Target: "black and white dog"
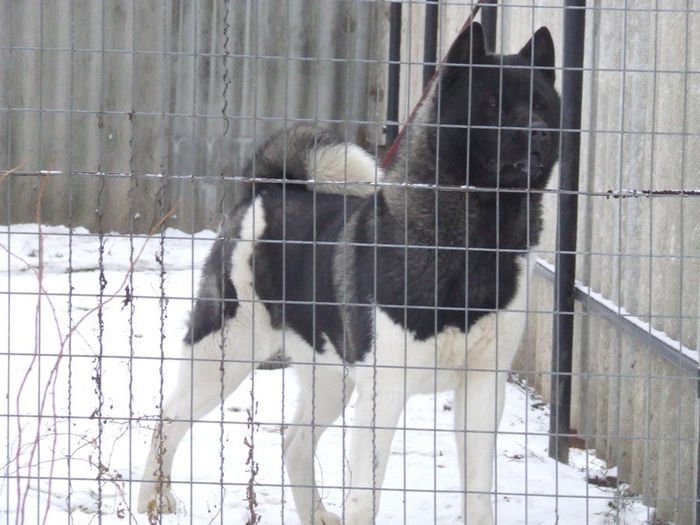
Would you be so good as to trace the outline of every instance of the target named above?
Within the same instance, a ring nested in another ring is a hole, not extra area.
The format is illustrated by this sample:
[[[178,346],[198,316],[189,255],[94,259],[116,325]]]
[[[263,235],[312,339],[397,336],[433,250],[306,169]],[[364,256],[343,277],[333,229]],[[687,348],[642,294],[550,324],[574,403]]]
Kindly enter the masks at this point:
[[[518,54],[501,56],[485,53],[483,29],[475,22],[453,45],[437,82],[404,139],[393,163],[383,174],[372,157],[358,147],[307,126],[294,127],[261,146],[247,170],[261,182],[251,185],[249,198],[228,215],[206,263],[184,347],[178,390],[163,406],[163,426],[155,432],[139,497],[138,510],[152,513],[175,511],[169,480],[173,456],[190,423],[212,410],[250,374],[252,362],[263,362],[282,348],[298,372],[301,398],[285,439],[285,462],[301,523],[367,525],[374,521],[394,430],[410,395],[450,389],[455,391],[454,415],[463,491],[463,516],[467,523],[485,525],[494,522],[490,499],[496,430],[502,413],[506,375],[524,329],[530,252],[541,234],[541,194],[558,156],[560,101],[554,87],[554,46],[548,29],[541,28]],[[358,393],[354,424],[349,426],[348,489],[342,519],[326,510],[315,485],[314,448],[324,429],[339,417],[354,388]],[[281,179],[310,182],[281,184]]]

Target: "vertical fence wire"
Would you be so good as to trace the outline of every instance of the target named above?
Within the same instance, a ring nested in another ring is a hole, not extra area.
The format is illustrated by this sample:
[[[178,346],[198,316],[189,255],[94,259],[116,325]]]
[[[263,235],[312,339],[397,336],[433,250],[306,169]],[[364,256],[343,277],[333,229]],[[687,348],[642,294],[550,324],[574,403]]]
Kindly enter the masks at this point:
[[[622,77],[620,90],[619,141],[619,161],[617,171],[617,188],[619,192],[623,187],[624,169],[625,126],[626,116],[626,88],[628,84],[628,77],[627,73],[628,67],[627,45],[623,45],[621,61],[622,69]],[[617,208],[617,242],[613,250],[615,261],[614,269],[617,273],[617,283],[615,292],[618,302],[622,300],[623,250],[622,241],[623,221],[623,206],[620,201]],[[619,442],[620,424],[620,415],[619,410],[621,400],[619,396],[620,388],[621,352],[616,352],[615,359],[615,366],[617,370],[617,382],[615,386],[618,393],[617,407],[612,432],[618,435],[612,437]],[[624,13],[622,32],[623,42],[627,42],[628,24],[627,9]],[[621,344],[622,335],[617,333],[616,342],[619,348]],[[619,507],[620,499],[618,493],[615,504]],[[628,7],[628,0],[624,1],[624,8]],[[622,455],[618,449],[617,460]]]
[[[135,411],[134,401],[136,385],[134,379],[135,347],[134,343],[135,337],[134,325],[136,312],[136,306],[133,298],[136,294],[134,276],[133,272],[129,272],[125,303],[129,309],[129,326],[128,341],[129,351],[128,368],[129,416],[128,427],[128,447],[129,465],[135,461],[134,452],[134,426],[133,415]],[[134,83],[132,83],[129,95],[130,116],[129,121],[129,158],[128,162],[129,184],[127,195],[128,216],[129,260],[130,267],[134,267],[136,254],[135,237],[135,195],[138,188],[138,178],[134,163],[134,151],[135,131],[134,116],[136,112]],[[135,78],[136,64],[136,0],[131,0],[129,7],[131,18],[131,36],[129,44],[131,53],[129,64],[131,77]],[[135,497],[134,484],[129,479],[128,492],[129,502]]]
[[[226,440],[225,427],[225,408],[224,404],[227,393],[225,385],[226,377],[226,370],[225,366],[226,356],[227,334],[225,330],[221,330],[219,342],[219,437],[219,491],[218,514],[219,521],[222,525],[224,521],[225,473],[225,444]],[[223,122],[222,141],[228,135],[230,128],[228,105],[228,98],[231,81],[231,76],[234,72],[229,69],[230,65],[231,24],[230,17],[236,16],[232,12],[230,0],[224,0],[221,24],[222,28],[222,48],[223,52],[222,77],[223,88],[221,114]],[[225,174],[222,170],[220,174],[219,190],[221,194],[220,202],[217,211],[222,225],[226,224],[225,202],[226,204],[226,187]],[[248,523],[254,523],[254,495],[249,487],[246,495],[250,514]],[[252,480],[255,466],[253,456],[253,438],[251,434],[250,443],[250,471]],[[220,326],[225,326],[225,305],[221,304],[219,308]],[[227,276],[222,271],[220,276],[218,276],[220,289],[225,289]],[[225,268],[226,250],[222,247],[219,255],[221,268]],[[194,344],[192,351],[194,355]],[[252,362],[251,368],[255,366]],[[254,331],[254,326],[250,328]],[[251,390],[251,399],[253,394]]]
[[[73,246],[74,240],[73,231],[74,227],[73,208],[74,203],[72,190],[73,174],[73,154],[70,140],[69,144],[66,165],[69,189],[66,203],[68,210],[67,224],[69,229],[68,244],[68,268],[73,269]],[[69,33],[70,80],[69,96],[68,133],[72,138],[73,126],[73,117],[74,103],[73,84],[75,52],[75,26],[74,21],[75,9],[74,0],[70,0],[69,11],[70,24]],[[72,429],[73,381],[72,373],[73,369],[73,341],[70,337],[67,342],[67,351],[68,355],[67,366],[67,425],[68,429]],[[68,509],[72,508],[73,485],[72,478],[73,467],[72,462],[73,449],[71,440],[68,436],[66,440],[67,458],[67,467],[66,471],[67,483],[67,491],[66,502]],[[68,289],[67,308],[68,312],[67,327],[69,333],[73,331],[74,321],[73,274],[71,270],[68,276]],[[128,455],[131,461],[131,449]],[[67,522],[70,522],[70,517],[67,517]],[[130,409],[129,414],[134,413]]]
[[[105,178],[100,178],[96,201],[98,237],[99,246],[98,253],[99,284],[98,307],[97,315],[98,319],[98,353],[95,359],[95,372],[94,379],[96,386],[95,392],[97,399],[96,417],[97,423],[97,501],[98,523],[102,525],[103,515],[103,477],[105,473],[103,467],[104,410],[103,367],[105,360],[105,354],[104,333],[105,329],[104,316],[104,303],[107,284],[104,255],[105,249],[105,228],[103,224],[104,209],[108,204],[105,199],[106,182]],[[105,61],[106,54],[105,37],[105,0],[100,1],[100,38],[99,67],[99,84],[98,91],[99,95],[98,112],[96,116],[98,132],[100,139],[98,143],[98,172],[102,172],[105,164],[103,140],[103,132],[105,124],[105,113],[104,94],[106,89],[105,72],[106,68]]]
[[[682,145],[681,149],[683,153],[680,162],[680,190],[683,191],[687,188],[686,183],[686,153],[688,149],[688,95],[690,88],[688,70],[690,66],[690,17],[686,15],[683,29],[684,37],[683,41],[684,49],[682,70],[683,80],[683,93],[682,110],[683,120],[681,126]],[[678,425],[678,447],[676,451],[676,476],[675,483],[676,509],[673,517],[674,521],[679,522],[681,518],[678,509],[681,498],[681,459],[680,446],[682,442],[681,426]],[[684,285],[685,281],[684,277],[685,269],[682,264],[679,273],[679,283],[680,297],[678,314],[679,324],[679,333],[678,337],[680,341],[684,341],[684,324],[683,320],[684,312],[683,298],[686,293]],[[686,234],[684,221],[685,213],[685,199],[681,198],[679,203],[680,233],[679,255],[681,261],[685,261],[685,246]],[[686,402],[693,407],[696,400],[688,402],[682,396],[679,400],[680,411]],[[696,438],[698,444],[696,448],[696,454],[700,455],[700,434]],[[690,0],[686,0],[685,9],[690,13]],[[697,472],[695,481],[700,480],[700,472]],[[696,522],[700,522],[700,515],[696,514]],[[700,317],[700,306],[698,306],[698,317]],[[700,333],[695,336],[700,338]]]
[[[8,292],[6,298],[7,310],[7,317],[5,322],[6,330],[5,338],[7,345],[7,354],[3,360],[6,364],[5,376],[7,387],[7,393],[4,405],[8,419],[5,431],[6,443],[12,443],[11,424],[9,414],[11,414],[11,397],[9,393],[11,381],[11,369],[12,361],[10,353],[12,331],[11,327],[10,306],[11,299],[9,293],[12,288],[12,281],[11,274],[8,270],[5,280]],[[8,123],[6,132],[2,138],[8,155],[11,147],[11,122],[12,114],[10,110],[12,104],[8,103],[7,117]],[[11,262],[11,252],[14,248],[11,238],[12,228],[8,226],[5,240],[7,252],[4,258],[9,269]],[[11,484],[9,468],[6,468],[6,482],[9,488],[5,491],[4,498],[6,508],[10,509],[11,494]],[[11,223],[11,209],[9,193],[5,193],[4,208],[5,221],[9,226]],[[12,25],[9,29],[8,60],[11,67],[13,60],[13,36]],[[6,465],[12,465],[11,448],[7,445],[4,456]],[[11,8],[7,10],[9,18],[13,17]],[[17,476],[14,481],[19,484],[19,480]],[[9,186],[11,181],[5,181]],[[14,159],[9,159],[11,164]]]
[[[35,39],[18,40],[23,25],[12,23],[0,49],[14,71],[26,56],[40,63],[36,77],[38,98],[1,97],[7,130],[2,131],[0,177],[23,160],[21,121],[33,121],[37,135],[35,157],[22,174],[6,175],[1,182],[7,274],[5,511],[16,523],[50,523],[54,512],[52,488],[66,486],[62,502],[73,513],[88,487],[94,491],[95,523],[109,522],[113,488],[126,503],[136,502],[145,428],[153,423],[163,437],[170,422],[164,410],[172,357],[170,345],[178,344],[168,318],[178,300],[194,308],[202,240],[213,239],[195,233],[187,234],[190,294],[183,298],[174,283],[179,262],[169,250],[177,242],[165,221],[175,213],[186,219],[191,232],[202,223],[202,195],[211,190],[214,213],[225,225],[229,218],[228,197],[254,193],[270,181],[255,181],[260,166],[253,160],[253,182],[225,167],[212,172],[195,173],[198,165],[194,160],[192,173],[181,173],[171,135],[185,122],[190,143],[204,139],[216,118],[221,126],[220,146],[242,141],[239,128],[252,129],[252,145],[262,144],[273,126],[286,128],[301,121],[320,129],[328,124],[342,127],[345,142],[355,142],[354,126],[384,127],[386,140],[365,141],[376,157],[397,139],[399,122],[404,121],[454,36],[446,14],[456,2],[390,2],[376,9],[376,31],[389,31],[382,58],[361,55],[354,25],[364,15],[359,1],[340,11],[333,0],[321,1],[300,22],[291,16],[298,0],[286,0],[283,7],[268,2],[217,2],[214,14],[200,1],[188,8],[176,0],[162,0],[155,10],[147,9],[149,20],[159,20],[160,35],[144,46],[137,33],[144,25],[138,18],[144,8],[132,0],[121,24],[113,19],[113,6],[103,0],[85,19],[100,21],[94,41],[84,39],[80,9],[70,0],[68,43],[47,38],[47,21],[53,12],[41,1]],[[525,410],[523,483],[510,489],[507,470],[496,462],[491,495],[497,524],[509,518],[507,503],[523,500],[519,516],[528,524],[540,517],[531,502],[551,500],[555,513],[564,515],[572,501],[583,499],[582,523],[599,523],[597,500],[607,498],[615,522],[623,523],[626,506],[644,515],[648,522],[700,523],[700,455],[696,420],[692,434],[680,416],[698,408],[700,393],[690,400],[683,393],[699,379],[688,373],[694,362],[689,323],[698,322],[693,310],[693,269],[698,257],[691,245],[697,234],[689,218],[693,213],[699,182],[693,177],[693,19],[700,14],[691,0],[670,7],[660,0],[642,6],[623,0],[613,6],[584,0],[562,0],[561,4],[485,1],[481,15],[489,51],[512,52],[511,45],[522,44],[512,19],[527,11],[530,22],[522,34],[533,33],[548,14],[563,18],[562,32],[553,30],[562,65],[561,178],[559,188],[543,194],[558,199],[556,217],[549,209],[545,219],[550,226],[557,222],[556,248],[542,248],[542,259],[555,260],[554,270],[543,261],[536,263],[533,283],[525,282],[528,307],[522,313],[539,347],[551,342],[550,368],[541,366],[546,354],[524,348],[538,362],[513,371],[530,386],[545,390],[549,380],[550,434],[543,436],[531,412]],[[183,497],[176,512],[187,507],[189,523],[201,523],[200,495],[209,488],[216,488],[215,509],[206,519],[220,523],[238,519],[242,499],[249,525],[273,514],[282,523],[296,523],[291,495],[298,481],[291,480],[283,456],[289,441],[284,431],[280,441],[280,469],[273,479],[264,474],[267,438],[259,429],[275,424],[280,430],[302,430],[314,444],[327,427],[341,431],[338,483],[330,481],[335,474],[323,473],[323,462],[312,445],[312,482],[330,508],[346,518],[348,494],[358,493],[346,459],[353,444],[346,443],[346,431],[372,433],[367,455],[377,462],[383,436],[380,395],[386,368],[374,347],[373,362],[368,363],[376,395],[369,429],[357,429],[344,409],[335,423],[329,423],[317,399],[322,399],[329,364],[320,357],[321,345],[313,336],[314,351],[303,365],[311,375],[309,417],[300,421],[284,415],[295,404],[290,394],[297,381],[285,368],[278,372],[255,372],[268,350],[255,339],[263,320],[258,315],[269,303],[254,296],[251,299],[250,363],[236,363],[253,371],[245,420],[234,422],[226,404],[229,367],[236,365],[228,332],[220,331],[217,378],[219,403],[214,418],[218,433],[217,479],[202,480],[195,430],[197,369],[194,340],[184,344],[193,353],[182,357],[189,364],[189,414],[185,418],[193,427],[188,447],[188,469],[181,479],[172,479],[173,491]],[[395,426],[402,443],[391,451],[401,456],[400,479],[387,480],[381,501],[392,501],[398,490],[402,498],[394,518],[404,524],[413,523],[413,494],[427,496],[424,520],[440,523],[444,498],[456,498],[459,489],[445,489],[438,378],[444,371],[436,339],[431,370],[429,430],[412,428],[406,413],[402,423]],[[26,188],[26,180],[38,180],[37,216],[48,222],[66,222],[64,233],[37,224],[38,271],[42,272],[45,245],[65,236],[67,268],[64,288],[24,290],[14,256],[30,234],[15,223],[20,200],[13,201],[14,188]],[[376,105],[386,89],[386,117],[362,119],[352,106],[358,97],[346,89],[337,99],[342,107],[330,118],[325,109],[324,79],[328,69],[350,84],[373,67],[385,80],[375,86]],[[56,410],[45,407],[46,385],[60,383],[48,363],[63,354],[49,347],[49,299],[65,301],[65,405]],[[322,197],[314,193],[308,213],[314,219],[307,270],[312,283],[310,302],[313,335],[320,325],[326,305],[319,287],[323,246]],[[414,167],[411,156],[400,157],[405,177],[396,193],[403,199],[403,323],[408,323],[409,291],[420,283],[410,280],[408,266],[414,249],[409,231],[410,192],[416,189],[407,175]],[[436,234],[432,252],[433,326],[437,327],[440,312],[438,286],[443,248],[438,241],[442,159],[433,158],[435,216],[428,219]],[[294,304],[287,286],[291,253],[299,242],[287,232],[288,194],[296,189],[294,180],[282,183],[282,305]],[[537,464],[527,453],[541,438],[549,439],[548,453],[559,462],[547,463],[554,474],[550,493],[538,493]],[[66,107],[57,107],[49,95],[53,82],[45,65],[54,56],[68,56]],[[33,297],[37,306],[33,353],[17,347],[23,338],[14,313],[21,315],[21,301]],[[13,445],[33,446],[25,429],[56,433],[64,424],[68,434],[53,449],[35,445],[27,465]],[[664,90],[667,76],[676,75],[682,121],[675,129],[664,124]],[[126,118],[127,156],[122,183],[113,169],[112,132],[120,118]],[[158,304],[157,352],[143,352],[139,326],[149,304]],[[111,99],[114,60],[125,59],[131,77],[125,109]],[[430,433],[426,453],[433,478],[416,484],[412,438]],[[111,406],[115,358],[121,359],[127,370],[126,416]],[[281,379],[279,420],[268,422],[269,410],[258,413],[258,403],[266,398],[267,373]],[[645,93],[650,93],[645,128],[639,128],[632,114],[638,110],[629,93],[635,93],[636,75],[648,75]],[[112,346],[113,316],[117,308],[110,304],[116,289],[125,307],[124,356]],[[630,202],[643,202],[648,218],[634,223],[649,229],[640,250],[626,236],[631,235]],[[663,58],[668,19],[683,20],[676,40],[685,46],[675,63]],[[649,188],[646,173],[629,189],[630,172],[637,163],[630,153],[642,139],[647,146]],[[232,240],[252,245],[253,286],[259,278],[258,251],[268,240],[257,237],[255,225],[266,218],[252,213],[253,236]],[[659,165],[666,158],[660,151],[667,142],[677,149],[678,187],[663,188],[671,178]],[[371,246],[374,266],[371,287],[376,298],[381,284],[377,268],[385,248],[375,219]],[[618,62],[609,63],[603,27],[614,16],[619,20]],[[81,122],[100,137],[91,143],[96,164],[91,170],[79,153]],[[634,42],[640,27],[651,28],[649,68],[640,67]],[[127,267],[123,291],[115,286],[113,249],[121,240],[128,243],[123,266]],[[78,272],[82,269],[79,250],[92,237],[94,267],[91,290]],[[396,385],[409,407],[410,334],[403,333],[403,385]],[[128,188],[124,205],[126,232],[110,233],[115,207],[124,181]],[[596,469],[619,467],[604,497],[590,482]],[[159,108],[145,108],[139,75],[153,75]],[[139,368],[157,365],[152,404],[144,400]],[[68,130],[64,157],[53,160],[50,144],[59,120]],[[137,218],[150,197],[156,230],[143,235]],[[570,494],[566,479],[569,465],[584,469],[581,493]],[[23,395],[14,373],[22,358],[35,360]],[[361,487],[372,500],[372,510],[386,516],[378,502],[380,473],[374,469],[370,487]],[[65,179],[63,221],[55,221],[52,190]],[[353,367],[343,363],[341,380],[343,406],[351,400]],[[127,434],[126,458],[114,457],[114,426],[123,426]],[[281,114],[268,108],[271,81],[283,84]],[[350,261],[342,261],[343,293],[338,307],[348,310],[355,306],[347,293]],[[95,326],[78,333],[83,307],[90,299],[95,308]],[[83,445],[78,436],[83,431],[95,455],[88,458],[92,471],[86,476],[79,459]],[[140,243],[158,235],[155,261],[141,261]],[[238,96],[237,76],[246,70],[252,95],[244,104]],[[152,165],[137,150],[145,142],[142,125],[153,132]],[[504,66],[499,67],[499,123],[506,117]],[[232,473],[242,438],[247,455],[244,478]],[[130,45],[117,44],[110,35],[117,28],[131,26]],[[86,207],[94,207],[93,233],[79,230]],[[174,77],[191,67],[192,86],[175,89]],[[299,90],[293,83],[295,68],[310,70],[308,84]],[[323,16],[345,17],[333,37],[320,26],[330,22]],[[88,103],[79,98],[79,86],[85,80],[98,95]],[[351,196],[342,197],[342,225],[351,225]],[[294,40],[312,25],[314,32],[301,55]],[[0,7],[13,21],[26,10],[0,0]],[[440,150],[446,129],[438,109],[435,147]],[[657,274],[679,297],[661,300]],[[83,389],[94,401],[94,414],[81,414]],[[630,280],[624,274],[637,271],[641,289],[630,299]],[[179,25],[190,25],[191,41],[174,36],[177,16]],[[177,89],[190,89],[191,109],[183,109]],[[660,398],[675,399],[674,412],[659,413]],[[292,332],[284,330],[280,358],[285,362]],[[287,14],[280,27],[265,19],[281,9]],[[460,438],[464,445],[484,432],[465,429]],[[141,267],[158,274],[148,285],[141,284]],[[498,368],[501,349],[496,337],[494,378],[506,373]],[[371,207],[376,219],[385,203],[375,193]],[[424,130],[409,125],[403,139],[410,142]],[[217,77],[211,93],[198,77],[207,74]],[[497,125],[499,159],[507,146],[500,136],[507,126]],[[283,173],[291,171],[287,156],[294,144],[285,143]],[[491,432],[500,458],[500,440],[510,431]],[[604,219],[611,237],[602,243],[598,236]],[[554,305],[541,301],[541,292],[554,290]],[[617,165],[614,175],[603,178],[600,166]],[[219,324],[227,324],[224,298],[218,310]],[[186,194],[194,211],[185,211],[186,201],[176,201],[176,193]],[[286,306],[281,307],[281,327],[290,328]],[[271,72],[281,63],[287,74],[271,80]],[[638,423],[630,425],[627,410],[636,406]],[[334,243],[349,251],[353,243],[343,238]],[[626,398],[631,388],[640,390],[640,400]],[[508,191],[499,187],[496,212]],[[132,507],[128,519],[139,523],[142,518]],[[270,515],[270,492],[280,500]],[[345,145],[345,172],[351,165],[349,148]],[[220,100],[220,112],[212,111],[210,98]],[[539,321],[546,315],[554,320],[543,330]],[[267,41],[282,38],[284,46],[266,46]],[[0,84],[12,93],[24,84]],[[157,404],[157,417],[142,412]],[[641,14],[648,16],[648,25],[637,25]],[[347,353],[348,339],[343,331],[342,352]],[[304,97],[307,103],[301,110],[294,99]],[[159,173],[146,173],[143,166],[155,166]],[[236,29],[245,26],[248,34],[239,37]],[[161,457],[159,477],[167,477]],[[329,42],[344,31],[340,44]],[[228,275],[218,275],[221,290]],[[371,314],[376,325],[380,305]],[[583,135],[583,163],[578,156]],[[311,506],[314,520],[321,507]],[[670,278],[667,267],[679,268]],[[606,83],[610,74],[620,81]]]

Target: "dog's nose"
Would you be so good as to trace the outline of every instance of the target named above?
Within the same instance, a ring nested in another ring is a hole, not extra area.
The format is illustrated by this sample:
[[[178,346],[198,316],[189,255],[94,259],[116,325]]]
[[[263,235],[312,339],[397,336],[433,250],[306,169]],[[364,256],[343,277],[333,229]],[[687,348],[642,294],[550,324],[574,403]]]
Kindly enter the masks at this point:
[[[550,134],[545,123],[541,121],[533,121],[530,127],[530,134],[531,150],[534,152],[540,152],[545,151],[549,148]]]

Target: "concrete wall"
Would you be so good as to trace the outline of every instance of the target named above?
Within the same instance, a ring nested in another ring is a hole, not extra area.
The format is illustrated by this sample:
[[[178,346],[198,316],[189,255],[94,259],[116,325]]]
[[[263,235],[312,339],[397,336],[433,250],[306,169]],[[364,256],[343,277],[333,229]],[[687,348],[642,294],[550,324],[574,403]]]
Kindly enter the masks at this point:
[[[46,222],[79,224],[93,229],[145,232],[177,199],[182,199],[172,225],[188,231],[217,226],[221,201],[232,196],[231,185],[219,182],[222,175],[236,175],[255,144],[290,119],[345,120],[349,138],[372,145],[383,141],[381,123],[385,115],[386,64],[388,11],[384,2],[338,2],[334,0],[235,0],[131,2],[125,1],[58,0],[54,2],[0,0],[0,172],[21,164],[24,171],[54,169],[69,172],[113,172],[139,175],[123,178],[68,175],[52,176],[44,200],[43,212]],[[34,222],[37,178],[12,177],[0,190],[3,222]],[[173,176],[211,177],[205,181],[179,180]],[[164,178],[142,176],[146,174],[165,174]]]

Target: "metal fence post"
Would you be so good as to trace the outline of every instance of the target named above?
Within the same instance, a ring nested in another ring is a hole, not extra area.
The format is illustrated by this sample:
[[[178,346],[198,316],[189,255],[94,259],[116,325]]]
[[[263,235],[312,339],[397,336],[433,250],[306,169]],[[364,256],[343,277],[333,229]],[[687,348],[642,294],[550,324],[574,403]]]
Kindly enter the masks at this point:
[[[439,0],[429,0],[426,4],[426,11],[424,25],[424,45],[423,68],[423,86],[425,87],[431,79],[436,69],[438,36],[439,14]]]
[[[481,19],[485,34],[487,51],[490,52],[495,52],[496,47],[497,27],[497,0],[484,0],[483,3]]]
[[[390,6],[389,60],[388,71],[387,94],[387,115],[386,138],[386,148],[390,147],[398,134],[399,125],[398,124],[399,100],[401,45],[402,13],[402,6],[401,2],[392,2]]]
[[[562,462],[568,462],[570,425],[571,383],[574,316],[574,292],[576,260],[579,168],[581,112],[585,34],[585,0],[566,0],[564,18],[564,52],[563,59],[560,179],[559,186],[554,304],[551,397],[549,456]]]

